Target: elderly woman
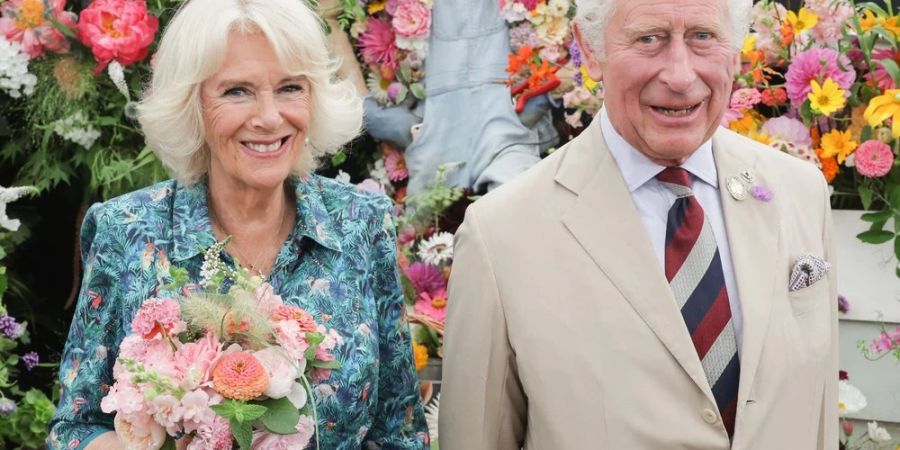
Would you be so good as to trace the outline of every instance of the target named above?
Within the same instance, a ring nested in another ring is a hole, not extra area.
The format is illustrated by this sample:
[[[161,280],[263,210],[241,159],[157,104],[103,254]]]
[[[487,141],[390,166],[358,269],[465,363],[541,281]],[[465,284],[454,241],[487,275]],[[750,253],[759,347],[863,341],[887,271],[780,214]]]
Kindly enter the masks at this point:
[[[177,178],[92,206],[85,219],[81,239],[85,271],[79,301],[60,367],[62,394],[48,443],[51,448],[123,449],[113,429],[113,417],[100,411],[100,401],[111,384],[118,345],[130,330],[129,323],[144,300],[157,294],[168,281],[170,264],[185,268],[198,280],[204,248],[231,235],[224,259],[227,264],[239,264],[268,280],[285,302],[307,309],[341,334],[345,342],[334,350],[342,366],[313,387],[319,422],[318,449],[378,448],[417,449],[426,447],[427,436],[396,265],[396,248],[389,200],[313,174],[316,158],[334,151],[357,134],[361,124],[362,104],[351,85],[333,76],[337,63],[329,54],[320,21],[302,0],[189,0],[174,17],[161,41],[151,85],[139,109],[139,118],[149,144]]]

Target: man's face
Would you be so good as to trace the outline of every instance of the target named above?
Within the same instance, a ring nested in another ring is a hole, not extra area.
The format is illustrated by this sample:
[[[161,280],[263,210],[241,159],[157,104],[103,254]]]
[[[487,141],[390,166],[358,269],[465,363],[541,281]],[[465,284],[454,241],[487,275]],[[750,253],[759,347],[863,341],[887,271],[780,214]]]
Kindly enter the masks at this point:
[[[605,105],[614,128],[633,146],[651,159],[663,165],[680,165],[704,142],[710,138],[719,124],[730,97],[733,75],[739,61],[739,53],[732,44],[732,31],[726,0],[614,0],[616,4],[605,31],[605,58],[599,59],[589,45],[581,45],[587,56],[585,60],[591,78],[603,81]],[[587,43],[579,35],[580,44]]]

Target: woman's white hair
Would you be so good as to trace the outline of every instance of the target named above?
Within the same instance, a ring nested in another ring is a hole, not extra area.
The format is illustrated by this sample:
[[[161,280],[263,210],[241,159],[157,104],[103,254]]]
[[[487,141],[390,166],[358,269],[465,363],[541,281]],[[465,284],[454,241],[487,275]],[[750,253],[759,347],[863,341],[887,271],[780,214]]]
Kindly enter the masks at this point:
[[[163,34],[155,60],[152,79],[138,108],[138,117],[148,145],[182,183],[192,184],[208,172],[210,156],[206,143],[200,92],[201,83],[215,73],[223,65],[230,32],[249,34],[262,33],[272,46],[284,70],[292,76],[305,75],[311,83],[311,115],[307,135],[308,140],[294,169],[295,174],[304,176],[315,170],[319,157],[335,152],[359,133],[362,126],[362,101],[350,81],[335,79],[339,61],[331,55],[319,16],[302,0],[190,0],[179,9]]]
[[[587,45],[593,53],[602,59],[605,55],[604,38],[606,27],[610,18],[614,13],[616,2],[621,0],[576,0],[577,7],[575,20]],[[718,0],[727,2],[732,28],[732,46],[736,51],[742,47],[744,39],[750,28],[752,4],[754,0]]]

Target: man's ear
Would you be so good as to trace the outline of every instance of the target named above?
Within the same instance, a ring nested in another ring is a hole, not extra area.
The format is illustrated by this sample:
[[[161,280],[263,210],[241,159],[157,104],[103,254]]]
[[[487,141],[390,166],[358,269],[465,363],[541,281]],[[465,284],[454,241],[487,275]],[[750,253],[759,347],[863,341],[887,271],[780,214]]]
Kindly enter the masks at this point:
[[[595,81],[600,82],[602,81],[602,71],[600,67],[599,59],[595,55],[593,50],[588,42],[584,39],[577,23],[573,23],[574,36],[581,52],[581,58],[582,64],[587,71],[589,76]]]

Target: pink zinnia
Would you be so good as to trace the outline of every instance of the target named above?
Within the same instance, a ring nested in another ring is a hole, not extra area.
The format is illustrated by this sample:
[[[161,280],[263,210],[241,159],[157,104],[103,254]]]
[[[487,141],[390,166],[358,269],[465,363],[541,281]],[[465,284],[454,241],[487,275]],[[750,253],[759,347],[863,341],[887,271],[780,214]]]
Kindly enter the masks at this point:
[[[95,71],[101,70],[113,60],[124,66],[144,59],[148,53],[149,47],[153,42],[158,26],[158,19],[149,13],[145,0],[95,0],[81,12],[78,28],[78,36],[82,43],[91,49],[94,57],[99,63]]]
[[[434,292],[424,292],[420,293],[414,306],[414,312],[425,315],[440,322],[446,321],[446,310],[448,295],[445,289],[440,289]]]
[[[845,91],[845,96],[849,98],[851,86],[857,76],[847,56],[839,54],[836,50],[829,48],[813,48],[796,54],[785,75],[787,92],[793,107],[800,108],[811,91],[810,81],[817,80],[820,84],[830,77]]]
[[[750,109],[761,101],[762,97],[760,93],[757,89],[749,88],[742,88],[733,92],[730,102],[730,108],[738,110],[743,110]]]
[[[214,389],[225,398],[240,400],[249,400],[261,396],[267,388],[269,383],[269,377],[263,365],[250,353],[239,351],[224,355],[218,362],[213,370],[212,375]]]
[[[872,178],[880,177],[889,173],[893,164],[894,156],[889,146],[880,140],[873,139],[865,142],[859,146],[855,153],[855,164],[858,171],[861,175]]]
[[[367,23],[366,31],[359,38],[358,43],[364,61],[368,64],[381,64],[391,68],[396,68],[398,63],[398,50],[396,46],[395,34],[390,24],[384,21],[376,19],[370,19]]]
[[[391,149],[385,152],[385,166],[389,180],[396,182],[408,178],[408,172],[403,154],[395,149]]]
[[[76,26],[77,15],[64,10],[66,0],[10,0],[0,5],[0,35],[4,36],[7,41],[21,43],[26,54],[32,59],[42,56],[45,50],[61,53],[69,51],[69,43],[61,31],[55,28],[49,19],[53,19],[73,30]]]
[[[415,262],[403,271],[410,281],[415,290],[417,295],[423,292],[434,292],[439,290],[446,289],[447,283],[438,267],[420,262]]]

